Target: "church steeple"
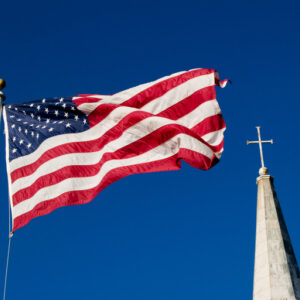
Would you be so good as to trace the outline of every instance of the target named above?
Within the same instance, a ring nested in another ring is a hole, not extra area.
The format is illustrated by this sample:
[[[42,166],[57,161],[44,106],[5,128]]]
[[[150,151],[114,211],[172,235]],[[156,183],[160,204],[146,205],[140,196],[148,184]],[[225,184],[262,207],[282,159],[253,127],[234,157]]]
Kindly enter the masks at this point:
[[[300,274],[296,259],[288,232],[280,206],[273,183],[273,178],[268,174],[268,170],[264,165],[262,150],[262,143],[272,141],[261,141],[259,126],[258,128],[259,142],[247,142],[247,144],[252,143],[259,143],[260,149],[262,167],[259,171],[260,176],[257,179],[258,190],[257,199],[256,241],[255,250],[255,262],[254,277],[253,300],[300,300]]]

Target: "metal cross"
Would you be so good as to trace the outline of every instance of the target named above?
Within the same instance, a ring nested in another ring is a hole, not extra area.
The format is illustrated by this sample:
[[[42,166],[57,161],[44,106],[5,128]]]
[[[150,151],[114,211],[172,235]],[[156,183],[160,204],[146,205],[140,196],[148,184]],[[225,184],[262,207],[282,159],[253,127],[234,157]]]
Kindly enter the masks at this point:
[[[264,141],[261,140],[260,127],[260,126],[255,127],[257,128],[258,136],[258,141],[248,141],[247,139],[247,145],[252,144],[259,144],[260,153],[262,168],[265,168],[264,164],[263,153],[262,147],[262,143],[269,143],[273,144],[273,139]]]

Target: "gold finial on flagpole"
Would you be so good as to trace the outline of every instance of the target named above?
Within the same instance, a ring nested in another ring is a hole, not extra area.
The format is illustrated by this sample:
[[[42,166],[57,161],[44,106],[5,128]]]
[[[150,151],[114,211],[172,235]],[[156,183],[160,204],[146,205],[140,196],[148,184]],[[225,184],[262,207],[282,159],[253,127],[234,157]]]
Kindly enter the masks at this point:
[[[6,87],[6,83],[4,79],[0,78],[0,90],[2,90]]]

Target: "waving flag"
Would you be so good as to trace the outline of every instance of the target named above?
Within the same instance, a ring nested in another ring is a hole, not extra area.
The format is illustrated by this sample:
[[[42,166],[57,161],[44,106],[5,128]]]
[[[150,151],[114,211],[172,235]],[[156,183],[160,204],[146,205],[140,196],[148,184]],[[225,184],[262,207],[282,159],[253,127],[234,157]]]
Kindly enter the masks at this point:
[[[35,217],[47,214],[59,207],[89,202],[104,188],[115,181],[130,174],[180,169],[180,160],[183,159],[192,166],[201,169],[209,169],[219,160],[223,149],[223,134],[225,126],[219,106],[216,100],[215,85],[225,86],[226,81],[219,82],[216,71],[211,69],[196,69],[175,74],[118,93],[111,96],[90,94],[73,97],[44,99],[27,103],[20,103],[4,106],[4,117],[6,137],[7,167],[9,182],[9,189],[14,230],[23,226]]]

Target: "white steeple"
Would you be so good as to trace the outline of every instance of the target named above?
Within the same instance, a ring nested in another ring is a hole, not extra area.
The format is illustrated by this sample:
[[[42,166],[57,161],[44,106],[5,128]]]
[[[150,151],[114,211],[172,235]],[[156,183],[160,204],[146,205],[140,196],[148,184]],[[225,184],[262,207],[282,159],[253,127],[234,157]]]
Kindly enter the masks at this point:
[[[259,137],[259,143],[262,162],[262,167],[259,171],[260,176],[257,179],[258,190],[257,199],[256,241],[255,250],[255,262],[254,277],[253,300],[300,300],[300,274],[296,259],[287,229],[280,206],[273,183],[273,177],[270,176],[267,169],[264,165],[262,153],[262,143],[272,141],[261,141],[259,128],[257,128]]]

